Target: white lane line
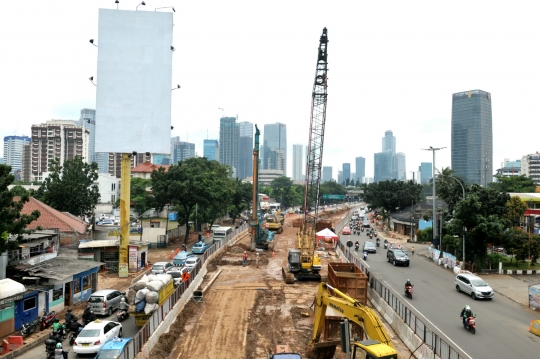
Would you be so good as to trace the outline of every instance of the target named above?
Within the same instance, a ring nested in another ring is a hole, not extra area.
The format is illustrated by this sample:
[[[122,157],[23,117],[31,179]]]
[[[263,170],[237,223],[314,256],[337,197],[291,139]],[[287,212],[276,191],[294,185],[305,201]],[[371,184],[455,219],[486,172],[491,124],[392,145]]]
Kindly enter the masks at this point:
[[[441,334],[445,336],[448,341],[450,342],[457,348],[466,356],[471,359],[474,359],[469,355],[460,347],[453,341],[440,329],[436,326],[428,319],[416,308],[409,302],[411,301],[406,301],[411,307],[415,309],[415,311],[429,323],[431,324],[433,328],[437,329]],[[399,293],[395,290],[393,290],[404,302],[405,298]],[[392,287],[388,282],[384,281],[382,282],[386,284],[390,288]]]

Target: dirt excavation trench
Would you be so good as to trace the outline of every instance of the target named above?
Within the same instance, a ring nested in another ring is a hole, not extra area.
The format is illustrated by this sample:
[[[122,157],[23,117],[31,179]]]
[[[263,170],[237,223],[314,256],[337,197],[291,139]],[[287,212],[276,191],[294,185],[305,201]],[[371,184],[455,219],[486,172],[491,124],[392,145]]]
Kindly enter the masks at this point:
[[[298,352],[306,359],[306,348],[309,343],[313,328],[313,311],[311,307],[318,282],[302,282],[287,286],[282,279],[281,268],[286,265],[288,248],[295,248],[297,228],[292,228],[292,218],[287,218],[283,234],[276,235],[274,246],[275,255],[270,251],[260,252],[259,268],[255,262],[255,252],[249,252],[250,238],[246,236],[208,264],[208,272],[201,286],[203,289],[217,273],[221,271],[215,280],[205,292],[202,303],[189,301],[171,326],[168,333],[163,334],[151,353],[150,358],[176,358],[266,359],[268,354],[274,352],[277,344],[287,344],[293,352]],[[249,259],[247,267],[242,266],[241,257],[244,250],[248,250]],[[327,275],[325,263],[338,260],[327,255],[323,260],[323,275]],[[345,214],[330,217],[336,225]],[[341,353],[336,352],[336,358],[341,358]]]

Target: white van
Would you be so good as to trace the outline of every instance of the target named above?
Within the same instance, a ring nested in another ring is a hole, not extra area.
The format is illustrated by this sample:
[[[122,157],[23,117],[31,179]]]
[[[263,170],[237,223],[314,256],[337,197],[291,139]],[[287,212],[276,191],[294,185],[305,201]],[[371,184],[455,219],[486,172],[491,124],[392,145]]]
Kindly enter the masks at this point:
[[[217,227],[219,228],[214,228],[212,229],[213,233],[213,240],[214,242],[222,240],[222,239],[227,237],[231,232],[232,234],[232,228],[230,227]]]

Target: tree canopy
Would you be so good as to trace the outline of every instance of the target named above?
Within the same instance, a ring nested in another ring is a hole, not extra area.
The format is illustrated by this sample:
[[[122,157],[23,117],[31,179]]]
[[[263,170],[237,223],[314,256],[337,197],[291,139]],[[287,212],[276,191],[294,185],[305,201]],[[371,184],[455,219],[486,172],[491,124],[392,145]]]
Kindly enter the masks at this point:
[[[154,197],[147,189],[151,188],[152,182],[150,179],[146,179],[134,177],[131,178],[130,198],[134,205],[134,208],[140,218],[143,213],[152,208],[155,207],[155,202]]]
[[[498,180],[495,182],[489,183],[488,186],[500,192],[515,193],[534,193],[536,189],[536,185],[532,179],[524,175],[516,176],[504,177],[500,175],[496,175],[495,178]]]
[[[363,198],[373,208],[381,208],[386,212],[392,212],[399,208],[405,208],[409,206],[414,202],[419,201],[422,189],[421,185],[413,183],[413,181],[398,181],[394,179],[375,183],[365,184],[363,186],[364,193]]]
[[[0,163],[0,254],[10,249],[14,249],[18,247],[18,243],[14,241],[8,241],[9,235],[16,235],[19,240],[20,235],[27,232],[26,228],[28,224],[40,217],[40,212],[36,210],[29,214],[21,214],[24,204],[29,201],[28,193],[21,193],[20,188],[14,187],[15,191],[10,191],[7,187],[14,182],[15,178],[11,173],[11,167]],[[20,196],[18,200],[14,200],[14,196]]]
[[[67,212],[78,216],[91,212],[100,199],[99,189],[95,182],[98,178],[98,165],[94,162],[90,164],[83,161],[83,158],[77,156],[73,159],[64,161],[63,167],[57,160],[52,160],[49,168],[50,174],[44,181],[38,190],[34,195],[43,202],[60,211]]]

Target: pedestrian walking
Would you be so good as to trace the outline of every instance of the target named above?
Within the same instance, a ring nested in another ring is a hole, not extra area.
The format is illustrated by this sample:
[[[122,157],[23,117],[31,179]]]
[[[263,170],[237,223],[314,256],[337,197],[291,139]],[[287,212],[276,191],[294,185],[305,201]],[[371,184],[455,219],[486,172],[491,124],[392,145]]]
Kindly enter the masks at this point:
[[[256,253],[256,266],[258,269],[259,265],[259,253]]]
[[[242,256],[242,260],[243,266],[246,266],[247,265],[247,261],[248,257],[247,251],[244,251],[243,255]]]

